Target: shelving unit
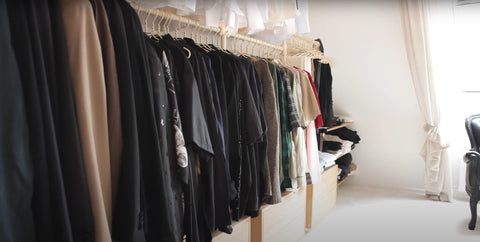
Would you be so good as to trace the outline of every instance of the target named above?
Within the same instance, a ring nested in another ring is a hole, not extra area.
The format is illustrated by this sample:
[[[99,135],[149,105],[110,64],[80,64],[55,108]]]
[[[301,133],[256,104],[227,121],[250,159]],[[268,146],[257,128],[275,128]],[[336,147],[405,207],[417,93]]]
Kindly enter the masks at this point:
[[[345,122],[340,125],[334,126],[327,129],[327,132],[339,129],[353,124],[355,122]]]
[[[327,129],[327,132],[339,129],[353,124],[355,122],[345,122],[341,124],[336,126],[331,127]],[[337,182],[337,185],[340,185],[346,181],[353,171],[355,171],[357,167],[356,165],[352,163],[350,166],[350,170],[351,168],[349,175],[346,177],[341,181]],[[347,154],[349,153],[342,153],[337,155],[336,159],[338,159]],[[320,148],[321,147],[323,146],[323,140],[324,132],[321,136]]]
[[[234,241],[245,242],[250,242],[251,240],[251,217],[247,216],[244,217],[238,221],[233,221],[232,225],[233,229],[233,230],[232,234],[228,234],[218,231],[214,232],[212,241],[215,242],[230,242]]]
[[[274,205],[264,205],[262,206],[258,217],[252,218],[251,229],[252,234],[251,238],[251,242],[265,242],[270,241],[274,242],[279,241],[298,241],[304,236],[305,232],[306,216],[307,192],[307,188],[301,188],[294,192],[287,192],[282,195],[282,202]]]
[[[330,167],[323,172],[321,181],[315,184],[308,184],[307,189],[306,220],[305,227],[307,232],[311,230],[314,227],[334,209],[336,205],[337,189],[337,179],[338,169],[337,165],[333,165],[335,166]]]
[[[356,165],[352,163],[350,166],[350,172],[348,176],[346,177],[341,181],[337,182],[337,185],[340,185],[344,183],[354,172],[357,168],[357,166]]]
[[[251,219],[251,242],[280,241],[298,241],[303,235],[314,227],[332,211],[336,207],[337,187],[337,176],[339,172],[339,166],[335,165],[328,168],[323,172],[321,181],[315,184],[310,184],[305,188],[300,189],[296,192],[288,192],[283,194],[282,199],[282,203],[274,205],[262,205],[259,216]],[[340,125],[329,128],[327,132],[351,125],[354,122],[345,122]],[[345,154],[341,154],[336,158],[339,158]]]

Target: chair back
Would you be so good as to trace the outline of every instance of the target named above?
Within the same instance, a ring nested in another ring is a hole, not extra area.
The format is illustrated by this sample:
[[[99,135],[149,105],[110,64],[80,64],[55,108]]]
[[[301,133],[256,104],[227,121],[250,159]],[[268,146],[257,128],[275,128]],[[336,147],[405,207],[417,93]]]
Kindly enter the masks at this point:
[[[480,155],[478,154],[480,151],[480,114],[476,114],[466,118],[465,123],[466,130],[470,141],[471,147],[470,151],[465,156],[465,161],[467,161],[466,172],[466,184],[465,188],[468,195],[472,196],[472,192],[478,194],[480,182]]]
[[[470,116],[465,120],[465,124],[467,132],[471,145],[471,149],[475,151],[479,152],[480,138],[480,114],[476,114],[471,116]]]

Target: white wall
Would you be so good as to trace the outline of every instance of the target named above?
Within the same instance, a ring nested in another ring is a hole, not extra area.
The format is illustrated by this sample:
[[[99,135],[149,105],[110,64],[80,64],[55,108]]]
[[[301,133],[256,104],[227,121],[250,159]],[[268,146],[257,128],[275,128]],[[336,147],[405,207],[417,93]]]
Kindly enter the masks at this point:
[[[333,77],[333,90],[334,111],[339,114],[345,114],[355,119],[355,124],[350,128],[357,130],[362,140],[352,153],[354,161],[358,166],[358,172],[351,178],[351,182],[377,186],[423,189],[424,162],[418,154],[424,142],[423,119],[418,107],[411,79],[404,45],[400,13],[400,6],[398,1],[309,0],[310,24],[313,38],[320,37],[325,47],[325,54],[337,60],[332,69]]]

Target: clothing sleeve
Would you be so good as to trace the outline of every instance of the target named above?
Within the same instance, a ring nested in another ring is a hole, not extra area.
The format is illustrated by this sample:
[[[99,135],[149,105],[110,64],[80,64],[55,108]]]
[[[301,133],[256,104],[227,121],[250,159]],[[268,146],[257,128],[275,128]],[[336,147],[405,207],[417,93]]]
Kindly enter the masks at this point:
[[[242,77],[244,77],[242,91],[243,94],[241,98],[241,109],[244,109],[245,117],[246,136],[245,139],[247,143],[252,143],[258,140],[263,135],[262,129],[262,125],[259,113],[255,103],[255,100],[252,93],[252,90],[248,81],[246,73],[243,71],[241,71]]]
[[[314,120],[320,115],[321,115],[320,108],[317,97],[316,96],[313,89],[314,88],[311,84],[309,79],[308,78],[306,71],[302,71],[300,72],[301,78],[300,83],[302,91],[302,102],[304,110],[305,120],[307,124]]]
[[[319,109],[320,113],[321,114],[317,116],[315,120],[315,125],[316,129],[317,129],[324,126],[323,118],[322,113],[322,107],[319,100],[319,97],[316,86],[312,77],[310,73],[306,72],[308,77],[317,102]],[[317,71],[317,70],[318,69],[314,70]]]
[[[199,92],[197,82],[194,76],[192,67],[191,66],[187,59],[185,59],[184,66],[185,67],[183,75],[184,80],[190,80],[187,85],[183,86],[184,90],[183,95],[179,95],[184,102],[183,107],[179,107],[180,111],[185,111],[181,118],[185,125],[183,126],[186,140],[189,136],[191,141],[200,148],[212,154],[213,154],[213,148],[211,142],[207,124],[205,118],[205,114],[201,104]]]
[[[283,68],[281,72],[283,76],[283,85],[285,89],[285,98],[287,102],[288,120],[288,127],[289,131],[291,131],[296,128],[301,126],[299,118],[297,109],[296,108],[292,90],[291,85],[291,81],[287,74],[286,70],[284,69]]]

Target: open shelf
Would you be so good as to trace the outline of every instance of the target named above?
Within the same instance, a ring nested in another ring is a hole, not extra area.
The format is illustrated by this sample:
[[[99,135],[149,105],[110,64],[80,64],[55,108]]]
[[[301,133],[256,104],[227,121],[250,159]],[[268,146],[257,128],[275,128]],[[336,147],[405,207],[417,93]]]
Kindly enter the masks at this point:
[[[350,166],[350,172],[342,181],[338,182],[337,181],[337,185],[340,185],[344,183],[350,176],[354,174],[357,168],[357,165],[353,163],[351,163]]]
[[[233,241],[237,242],[250,242],[251,240],[251,217],[247,216],[246,216],[237,221],[232,221],[232,224],[233,230],[232,234],[228,234],[218,231],[218,230],[214,232],[212,241],[215,242],[229,242]]]
[[[319,224],[321,220],[325,218],[335,207],[336,203],[337,187],[336,183],[337,181],[338,167],[335,165],[328,168],[322,173],[322,177],[321,181],[314,184],[309,184],[307,187],[306,222],[305,225],[306,231],[310,231],[314,227]]]
[[[340,125],[334,126],[327,129],[327,132],[342,128],[353,124],[355,122],[345,122]]]
[[[259,216],[251,219],[251,242],[265,242],[270,241],[274,242],[279,241],[298,241],[303,237],[305,230],[307,195],[306,188],[302,187],[295,192],[286,192],[282,194],[282,202],[274,205],[263,205],[260,210]]]

